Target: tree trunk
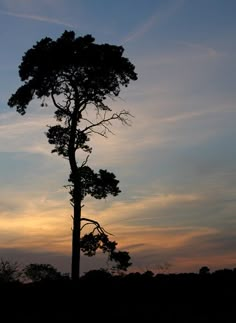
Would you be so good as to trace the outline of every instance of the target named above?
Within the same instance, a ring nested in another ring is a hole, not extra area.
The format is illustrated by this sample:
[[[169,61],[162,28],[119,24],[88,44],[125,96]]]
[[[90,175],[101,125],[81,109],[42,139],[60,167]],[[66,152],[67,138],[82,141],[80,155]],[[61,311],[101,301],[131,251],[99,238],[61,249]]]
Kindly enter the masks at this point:
[[[80,233],[81,211],[81,187],[79,170],[77,166],[76,157],[76,149],[75,147],[77,123],[79,119],[79,106],[78,102],[75,102],[75,109],[74,109],[71,121],[71,127],[69,144],[68,149],[71,172],[73,185],[73,202],[74,212],[73,217],[72,240],[72,254],[71,275],[72,281],[78,281],[80,276]]]
[[[74,188],[73,193],[73,218],[72,239],[72,256],[71,275],[72,281],[78,281],[80,276],[80,239],[81,239],[80,235],[81,213],[81,194],[80,179],[78,175],[79,175],[77,170],[77,174],[72,176],[74,180],[73,184]]]
[[[78,281],[80,276],[80,229],[81,209],[81,203],[78,198],[75,198],[74,203],[74,214],[73,219],[72,240],[72,262],[71,273],[72,281]],[[74,192],[75,194],[78,192]]]

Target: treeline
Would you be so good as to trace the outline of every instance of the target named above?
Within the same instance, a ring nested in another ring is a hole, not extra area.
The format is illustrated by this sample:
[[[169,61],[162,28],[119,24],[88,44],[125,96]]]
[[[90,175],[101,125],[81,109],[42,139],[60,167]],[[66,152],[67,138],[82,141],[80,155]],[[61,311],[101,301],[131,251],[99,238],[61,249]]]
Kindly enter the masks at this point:
[[[0,259],[0,284],[11,283],[22,283],[39,282],[47,280],[48,281],[58,280],[62,279],[69,278],[68,274],[63,274],[58,271],[55,267],[50,264],[39,264],[35,263],[29,264],[25,266],[22,266],[16,262],[9,262],[11,261]]]
[[[37,322],[79,322],[82,318],[104,322],[105,320],[133,321],[138,319],[144,322],[217,322],[236,322],[235,307],[236,277],[236,269],[229,269],[217,270],[212,273],[203,266],[197,273],[163,274],[154,274],[150,271],[124,274],[120,273],[113,274],[105,270],[93,270],[84,274],[78,282],[73,282],[68,275],[59,273],[53,266],[45,264],[32,264],[25,267],[24,272],[31,269],[31,280],[26,283],[18,278],[7,282],[2,280],[0,286],[0,300],[2,316],[7,316],[8,321]],[[49,271],[52,276],[44,274]],[[0,272],[0,276],[4,273]]]
[[[220,279],[235,279],[236,275],[236,268],[230,269],[221,269],[211,272],[208,266],[204,266],[200,268],[198,273],[160,273],[154,274],[152,271],[148,270],[144,272],[135,272],[127,273],[121,270],[109,270],[105,269],[91,270],[85,273],[80,279],[80,284],[87,283],[91,281],[92,283],[99,282],[105,283],[107,281],[111,282],[112,281],[137,282],[146,282],[144,283],[153,282],[151,283],[164,281],[165,283],[177,281],[181,281],[183,283],[186,279],[188,282],[201,280],[208,281],[212,281]],[[11,261],[0,259],[0,284],[9,283],[33,283],[59,281],[70,281],[70,277],[69,273],[62,273],[50,264],[33,263],[23,266],[16,262],[9,262]]]

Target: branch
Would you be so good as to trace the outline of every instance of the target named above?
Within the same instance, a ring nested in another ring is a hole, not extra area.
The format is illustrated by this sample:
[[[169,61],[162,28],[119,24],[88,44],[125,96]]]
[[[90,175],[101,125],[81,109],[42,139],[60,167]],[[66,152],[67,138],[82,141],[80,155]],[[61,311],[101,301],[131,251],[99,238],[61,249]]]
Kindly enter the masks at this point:
[[[80,231],[82,231],[82,229],[86,226],[91,224],[95,225],[95,227],[92,233],[97,229],[99,233],[103,234],[108,233],[106,234],[113,235],[107,231],[102,227],[101,226],[97,221],[91,219],[85,218],[81,218],[81,220],[79,221],[83,222],[81,221],[86,221],[90,223],[86,223],[81,227]]]
[[[82,162],[81,167],[84,167],[87,163],[88,159],[90,156],[91,155],[87,155],[85,160]]]
[[[51,96],[53,103],[54,104],[56,108],[68,116],[71,116],[71,114],[69,110],[64,108],[59,104],[57,103],[54,97],[54,95],[51,91]]]
[[[82,100],[81,104],[82,108],[81,107],[79,111],[81,114],[82,116],[82,112],[86,109],[87,105],[87,102],[83,102]]]
[[[101,125],[103,126],[104,130],[97,131],[95,130],[91,127],[89,131],[86,131],[86,134],[89,134],[94,133],[104,137],[107,138],[107,132],[108,132],[114,135],[114,133],[104,124],[105,125]],[[90,121],[84,118],[83,119],[83,120],[88,121],[91,123]]]
[[[109,127],[111,125],[111,121],[114,120],[119,120],[125,125],[130,125],[128,117],[129,116],[133,117],[128,111],[124,110],[120,111],[122,112],[112,114],[109,118],[107,118],[105,117],[106,113],[106,111],[105,111],[103,119],[96,123],[91,122],[91,121],[86,118],[80,118],[83,120],[89,123],[91,125],[89,125],[82,130],[81,131],[85,133],[86,131],[94,132],[101,135],[106,137],[106,133],[107,131],[111,133],[113,133],[112,132]],[[98,127],[101,126],[105,129],[104,130],[103,132],[96,131],[92,128]]]

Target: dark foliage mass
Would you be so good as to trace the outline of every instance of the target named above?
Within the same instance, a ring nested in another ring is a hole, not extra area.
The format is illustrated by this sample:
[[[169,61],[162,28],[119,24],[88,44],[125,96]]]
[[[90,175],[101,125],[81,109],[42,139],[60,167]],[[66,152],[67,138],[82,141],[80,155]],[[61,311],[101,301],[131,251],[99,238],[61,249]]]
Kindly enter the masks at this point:
[[[104,108],[104,98],[108,95],[112,95],[117,96],[120,92],[120,86],[128,86],[130,79],[136,79],[137,77],[133,66],[128,59],[122,56],[124,49],[120,46],[115,46],[107,44],[98,44],[94,43],[94,39],[91,35],[75,38],[75,33],[72,31],[65,31],[62,36],[55,41],[48,37],[44,38],[38,42],[29,50],[26,53],[19,68],[19,74],[21,79],[25,83],[11,97],[9,101],[9,106],[16,106],[18,112],[24,114],[26,109],[30,102],[34,97],[41,98],[63,94],[68,95],[68,99],[72,99],[71,94],[76,87],[79,96],[84,103],[92,102],[98,107]],[[56,113],[58,118],[64,117],[65,112],[60,110]],[[67,107],[69,112],[69,105]]]
[[[46,280],[50,280],[50,281],[59,279],[61,278],[61,274],[51,265],[49,264],[30,264],[26,266],[23,271],[24,275],[33,282],[38,282]]]
[[[84,313],[82,317],[88,321],[103,322],[111,319],[115,321],[124,322],[189,322],[193,323],[206,322],[226,322],[232,323],[236,321],[235,306],[236,270],[225,269],[205,274],[184,273],[180,274],[159,274],[155,275],[149,271],[142,273],[132,273],[125,275],[114,275],[104,270],[94,270],[88,272],[76,283],[62,276],[55,280],[48,280],[29,284],[13,283],[0,283],[1,292],[0,296],[1,306],[1,316],[4,320],[6,316],[8,321],[31,322],[75,322],[75,318],[78,318],[78,313]]]

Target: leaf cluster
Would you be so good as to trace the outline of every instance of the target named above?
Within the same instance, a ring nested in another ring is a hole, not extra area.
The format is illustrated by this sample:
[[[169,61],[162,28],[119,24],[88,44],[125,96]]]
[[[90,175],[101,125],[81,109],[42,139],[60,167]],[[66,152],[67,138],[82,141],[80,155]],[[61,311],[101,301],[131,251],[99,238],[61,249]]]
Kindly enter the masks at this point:
[[[69,143],[70,141],[71,131],[70,127],[62,126],[58,124],[59,125],[51,126],[46,134],[48,139],[49,144],[52,144],[56,147],[50,152],[54,153],[58,153],[56,154],[61,155],[67,159],[69,155]],[[76,128],[75,133],[75,137],[74,150],[80,149],[87,153],[91,153],[93,149],[86,144],[90,140],[87,134],[83,132]]]
[[[128,267],[132,265],[130,261],[130,257],[128,252],[124,251],[118,251],[116,250],[117,242],[115,241],[110,241],[108,235],[102,232],[95,234],[92,232],[88,234],[85,234],[81,239],[81,251],[86,255],[90,257],[95,255],[98,249],[99,250],[100,250],[104,253],[108,253],[108,261],[112,261],[116,263],[116,266],[112,266],[112,270],[121,270],[126,271]]]
[[[105,233],[101,233],[95,234],[91,232],[92,233],[86,234],[81,238],[81,250],[85,255],[90,257],[95,255],[98,249],[102,250],[103,253],[109,252],[110,253],[114,252],[115,249],[117,244],[115,241],[110,241],[108,237]]]
[[[116,196],[121,192],[118,186],[119,182],[116,177],[113,173],[106,170],[100,169],[97,173],[92,170],[89,166],[85,165],[86,166],[79,167],[75,176],[70,175],[69,182],[76,183],[74,182],[80,183],[80,197],[82,201],[87,194],[97,199],[102,199],[106,198],[109,194],[115,196]],[[70,193],[72,197],[72,203],[76,197],[74,195],[74,185],[70,185]]]

